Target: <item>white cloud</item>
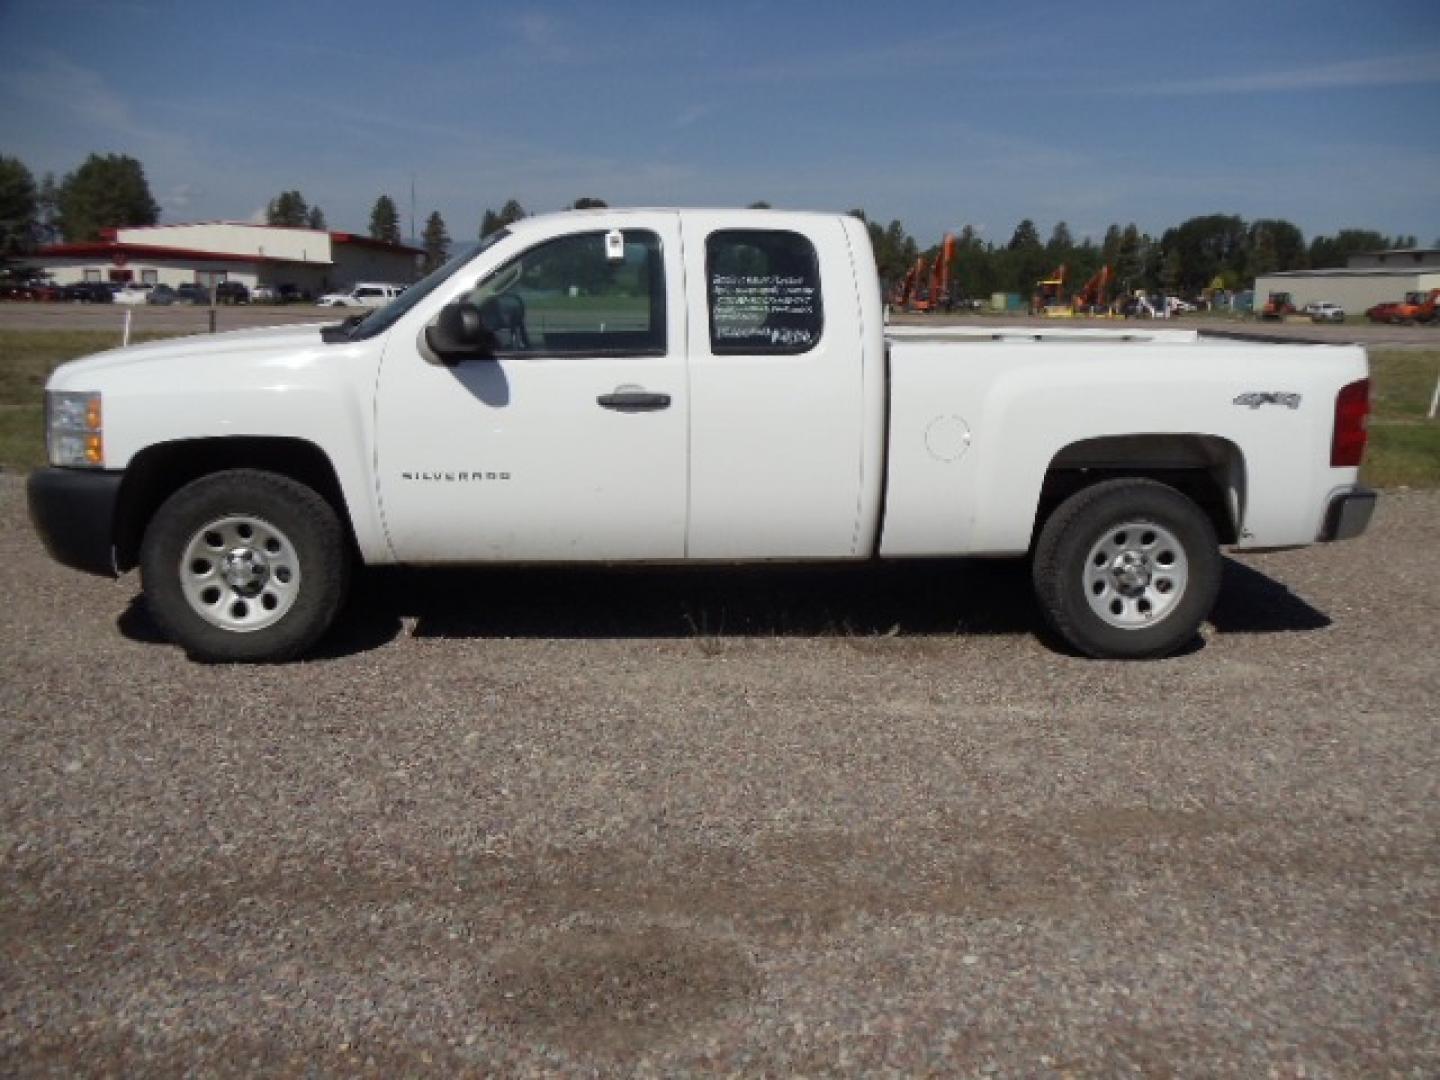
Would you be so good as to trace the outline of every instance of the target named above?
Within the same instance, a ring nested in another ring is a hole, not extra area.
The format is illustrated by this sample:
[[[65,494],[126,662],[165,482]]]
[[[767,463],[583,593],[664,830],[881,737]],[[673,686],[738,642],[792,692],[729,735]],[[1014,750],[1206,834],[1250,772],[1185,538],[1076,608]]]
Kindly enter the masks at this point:
[[[1418,85],[1440,82],[1440,49],[1420,53],[1333,62],[1279,71],[1241,73],[1120,88],[1111,92],[1187,95],[1276,92],[1380,86]]]
[[[689,128],[705,117],[712,114],[715,110],[713,106],[703,105],[696,105],[685,109],[673,120],[673,127],[679,129]]]
[[[177,212],[185,211],[206,195],[205,189],[198,184],[186,183],[179,183],[171,186],[167,192],[158,200],[165,209]]]

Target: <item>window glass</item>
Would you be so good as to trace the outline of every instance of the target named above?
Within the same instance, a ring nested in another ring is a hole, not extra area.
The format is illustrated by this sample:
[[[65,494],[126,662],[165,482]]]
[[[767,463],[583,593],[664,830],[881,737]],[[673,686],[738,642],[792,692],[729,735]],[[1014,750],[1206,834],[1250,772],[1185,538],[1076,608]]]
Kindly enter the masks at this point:
[[[809,239],[794,232],[771,230],[725,230],[712,233],[707,240],[707,279],[711,348],[714,354],[795,354],[807,352],[818,343],[824,327],[817,254]]]
[[[154,284],[158,283],[158,270],[154,269],[143,269],[141,272],[141,279],[143,283]]]
[[[463,245],[446,263],[406,290],[397,301],[377,309],[348,331],[347,336],[353,340],[363,340],[384,332],[482,252],[511,235],[506,228],[487,235],[478,245]],[[293,292],[296,287],[292,284],[282,284],[279,288],[283,295],[287,289]]]
[[[86,268],[83,273],[85,282],[99,282],[101,279],[101,271],[97,268]]]
[[[489,274],[466,298],[480,307],[483,319],[499,340],[502,352],[544,355],[664,355],[666,350],[665,285],[659,236],[646,230],[623,230],[623,260],[607,258],[605,231],[569,235],[537,245]]]

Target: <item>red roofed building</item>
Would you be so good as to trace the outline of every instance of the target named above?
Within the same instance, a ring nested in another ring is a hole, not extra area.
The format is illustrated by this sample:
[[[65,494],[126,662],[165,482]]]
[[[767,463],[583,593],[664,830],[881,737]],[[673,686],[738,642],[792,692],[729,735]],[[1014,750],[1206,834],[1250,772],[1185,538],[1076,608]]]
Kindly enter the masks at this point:
[[[421,249],[379,241],[353,233],[221,221],[104,230],[99,241],[47,245],[28,261],[62,284],[85,281],[152,283],[174,285],[194,282],[208,285],[235,280],[249,287],[290,285],[315,295],[348,287],[358,281],[404,284],[415,281]]]

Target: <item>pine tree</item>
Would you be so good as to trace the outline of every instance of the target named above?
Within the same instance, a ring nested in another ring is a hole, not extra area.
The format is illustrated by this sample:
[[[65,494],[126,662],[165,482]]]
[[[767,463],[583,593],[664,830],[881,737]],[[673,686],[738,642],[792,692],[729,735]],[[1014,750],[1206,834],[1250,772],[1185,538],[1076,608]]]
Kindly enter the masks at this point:
[[[1103,239],[1101,250],[1102,259],[1105,264],[1110,266],[1113,270],[1117,262],[1121,241],[1122,231],[1118,224],[1112,223],[1107,229]]]
[[[1008,249],[1012,251],[1031,251],[1041,249],[1041,244],[1037,228],[1031,219],[1025,218],[1018,224],[1008,244]]]
[[[372,210],[369,228],[369,234],[372,239],[397,245],[401,243],[401,237],[398,211],[392,198],[387,194],[382,194],[376,201]]]
[[[109,154],[105,155],[91,154],[77,170],[66,175],[56,193],[58,227],[67,241],[74,242],[98,239],[102,228],[152,226],[158,221],[160,208],[152,196],[140,161],[125,155]]]
[[[483,239],[513,223],[527,216],[525,210],[518,201],[512,198],[506,202],[499,212],[490,209],[486,210],[483,216],[479,236]]]
[[[322,209],[317,205],[309,209],[306,219],[307,228],[323,231],[327,230],[327,224],[325,216]]]
[[[33,176],[20,159],[0,155],[0,260],[26,253],[32,249],[37,237],[37,193]]]
[[[303,195],[297,190],[283,191],[267,205],[266,220],[268,225],[299,228],[306,227],[310,211]]]
[[[1144,264],[1144,246],[1137,226],[1132,222],[1126,226],[1121,234],[1115,258],[1114,269],[1115,279],[1123,290],[1130,292],[1141,286],[1141,276]]]
[[[428,273],[440,266],[448,259],[449,254],[450,238],[442,218],[437,210],[429,215],[423,233],[423,245],[425,253],[423,263],[423,272]]]
[[[1046,245],[1047,253],[1061,260],[1067,259],[1075,244],[1073,237],[1067,223],[1062,220],[1055,225],[1050,238]]]

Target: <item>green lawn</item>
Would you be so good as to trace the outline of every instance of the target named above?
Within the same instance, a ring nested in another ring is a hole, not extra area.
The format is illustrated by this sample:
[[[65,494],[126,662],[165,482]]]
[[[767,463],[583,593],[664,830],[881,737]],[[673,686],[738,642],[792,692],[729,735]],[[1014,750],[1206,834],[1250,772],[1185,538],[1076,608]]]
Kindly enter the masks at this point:
[[[27,469],[44,464],[43,397],[44,384],[53,369],[67,360],[116,347],[120,344],[119,335],[109,331],[0,331],[0,468]],[[171,335],[158,334],[137,334],[131,340],[137,342]]]
[[[1440,487],[1440,420],[1430,421],[1424,417],[1440,370],[1440,349],[1418,350],[1375,350],[1370,353],[1375,410],[1371,426],[1372,436],[1364,470],[1365,481],[1376,486]],[[114,332],[77,331],[0,331],[0,468],[27,469],[44,463],[42,388],[50,372],[65,360],[114,347],[119,343]],[[167,335],[137,335],[137,342]]]
[[[1370,427],[1371,437],[1363,471],[1363,480],[1376,487],[1440,487],[1440,419],[1428,420],[1425,415],[1440,372],[1440,349],[1418,350],[1375,350],[1371,352],[1373,414]]]

